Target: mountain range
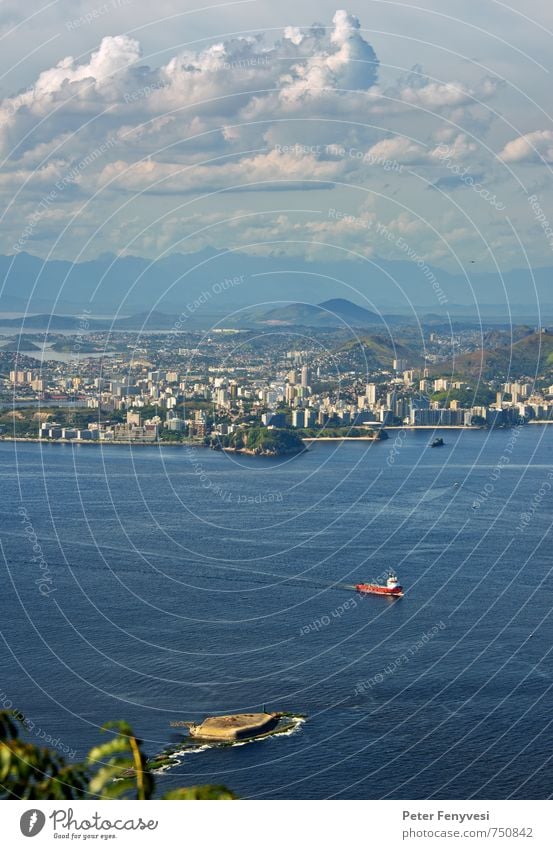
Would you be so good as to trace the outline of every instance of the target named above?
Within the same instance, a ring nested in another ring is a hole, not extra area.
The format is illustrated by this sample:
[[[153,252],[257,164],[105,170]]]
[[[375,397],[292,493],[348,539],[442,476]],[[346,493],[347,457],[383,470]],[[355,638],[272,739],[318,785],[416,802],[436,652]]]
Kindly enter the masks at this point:
[[[104,255],[96,259],[78,263],[62,260],[43,260],[25,252],[12,256],[0,256],[0,312],[65,313],[78,314],[87,308],[93,314],[125,317],[139,312],[153,310],[177,317],[184,311],[191,325],[211,319],[233,324],[244,311],[278,309],[290,303],[319,305],[333,299],[355,301],[369,312],[383,312],[415,316],[432,311],[444,323],[453,315],[478,320],[480,315],[509,322],[511,313],[515,319],[540,324],[540,310],[553,317],[552,268],[510,270],[502,275],[478,271],[476,264],[467,265],[467,273],[456,274],[431,266],[420,267],[415,262],[378,259],[335,261],[309,261],[298,257],[253,255],[235,251],[207,248],[194,253],[170,255],[153,261],[141,257]],[[446,300],[439,303],[429,275],[434,276]],[[325,323],[321,315],[315,323]]]

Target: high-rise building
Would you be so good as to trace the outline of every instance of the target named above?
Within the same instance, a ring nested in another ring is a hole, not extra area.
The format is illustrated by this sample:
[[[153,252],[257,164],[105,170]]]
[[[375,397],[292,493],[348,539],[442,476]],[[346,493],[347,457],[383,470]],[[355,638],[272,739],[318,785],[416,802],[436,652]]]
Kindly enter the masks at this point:
[[[285,413],[279,412],[270,411],[262,415],[262,423],[266,426],[270,426],[279,428],[281,427],[285,427],[287,422],[287,418]]]
[[[286,403],[291,403],[297,394],[296,385],[289,383],[286,385],[285,396]]]
[[[410,402],[408,398],[404,397],[397,398],[393,409],[395,416],[402,420],[402,421],[409,416]]]
[[[219,388],[215,390],[215,394],[214,399],[217,406],[223,407],[227,406],[227,390],[224,388]]]
[[[407,368],[407,360],[403,358],[397,358],[393,360],[393,368],[395,371],[402,372]]]
[[[376,384],[372,383],[368,383],[366,386],[366,396],[369,407],[373,407],[376,403]]]
[[[32,372],[28,371],[12,370],[9,375],[9,379],[11,383],[18,384],[30,383],[33,378]]]

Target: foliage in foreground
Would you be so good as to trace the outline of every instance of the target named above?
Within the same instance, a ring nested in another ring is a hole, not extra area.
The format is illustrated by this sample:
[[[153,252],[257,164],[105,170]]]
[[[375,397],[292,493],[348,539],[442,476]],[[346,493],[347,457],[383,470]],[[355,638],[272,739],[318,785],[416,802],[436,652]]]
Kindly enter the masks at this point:
[[[69,765],[56,751],[27,742],[19,738],[17,721],[25,719],[15,711],[2,711],[0,715],[0,799],[60,800],[97,798],[112,799],[116,798],[146,800],[153,798],[155,790],[155,777],[147,767],[147,759],[141,748],[143,742],[135,737],[130,726],[124,721],[110,722],[103,726],[102,731],[113,731],[115,736],[106,742],[92,748],[83,762]],[[208,785],[179,788],[168,792],[160,798],[172,800],[192,800],[235,799],[234,794],[225,787]]]

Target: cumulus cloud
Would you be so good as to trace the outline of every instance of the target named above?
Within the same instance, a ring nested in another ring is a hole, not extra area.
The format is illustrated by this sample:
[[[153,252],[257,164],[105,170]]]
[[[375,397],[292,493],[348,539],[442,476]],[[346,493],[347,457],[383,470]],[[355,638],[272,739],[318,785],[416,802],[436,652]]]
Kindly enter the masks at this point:
[[[314,114],[342,111],[346,115],[359,106],[348,101],[348,93],[366,92],[376,83],[378,62],[374,49],[362,36],[359,20],[345,11],[337,11],[329,33],[318,23],[305,30],[287,26],[281,39],[268,47],[261,36],[233,38],[213,44],[200,51],[183,51],[158,68],[140,65],[141,47],[136,39],[123,35],[105,37],[89,59],[80,62],[70,55],[39,75],[32,87],[0,102],[0,150],[14,160],[41,145],[67,144],[60,131],[76,133],[86,124],[86,137],[111,130],[135,147],[142,142],[160,148],[193,137],[204,136],[204,149],[208,133],[216,135],[206,145],[240,142],[245,132],[234,128],[256,120],[274,120],[276,110],[305,109],[307,100]]]
[[[431,158],[442,163],[452,161],[461,162],[474,157],[478,149],[478,145],[474,141],[469,139],[466,134],[451,132],[437,134],[441,140],[440,144],[431,151]]]
[[[414,164],[421,163],[427,160],[427,154],[425,148],[421,145],[403,136],[394,136],[380,141],[370,147],[365,156],[367,161],[381,161],[385,160],[397,162],[401,164]]]
[[[0,101],[0,152],[5,158],[0,190],[8,201],[22,188],[19,210],[34,206],[59,183],[64,187],[57,197],[67,209],[73,201],[91,197],[104,221],[112,206],[145,192],[158,210],[175,203],[174,195],[219,192],[264,192],[328,189],[343,183],[388,191],[387,180],[403,180],[407,168],[390,169],[389,162],[432,170],[444,168],[437,151],[447,144],[450,160],[460,161],[476,155],[478,145],[452,125],[461,110],[469,110],[494,94],[498,85],[488,77],[469,86],[453,81],[432,81],[419,69],[396,81],[379,82],[379,58],[357,16],[338,9],[328,28],[318,23],[308,27],[289,26],[273,41],[262,35],[229,38],[175,54],[156,67],[143,59],[141,44],[130,35],[109,35],[86,59],[67,56],[38,75],[32,86]],[[309,235],[356,241],[369,229],[360,215],[359,221],[317,220],[303,229]],[[298,226],[285,217],[274,223],[280,235]],[[449,127],[438,136],[437,125],[445,115]],[[372,251],[370,239],[364,239],[364,252]],[[426,112],[441,115],[432,123]]]
[[[404,102],[432,110],[437,110],[447,107],[456,107],[463,106],[484,101],[493,95],[497,89],[497,82],[490,78],[486,77],[477,88],[471,89],[458,82],[438,82],[421,79],[416,84],[408,85],[400,91],[400,97]]]
[[[31,111],[39,115],[51,110],[58,99],[68,101],[94,97],[91,87],[105,95],[106,89],[111,86],[116,75],[124,72],[140,58],[140,45],[136,40],[124,35],[103,38],[98,50],[92,53],[89,61],[78,64],[72,56],[65,57],[54,67],[41,73],[33,85],[20,94],[5,99],[0,106],[0,123],[14,121],[20,112]],[[73,84],[86,82],[87,86],[77,86]]]
[[[231,189],[235,191],[299,190],[328,188],[334,179],[340,178],[350,164],[347,160],[335,161],[317,159],[313,154],[301,151],[283,152],[276,149],[220,164],[198,164],[183,167],[172,163],[161,163],[150,160],[133,163],[119,160],[104,167],[99,174],[89,179],[96,187],[106,185],[132,192],[152,191],[161,194],[214,191],[220,189]]]
[[[122,93],[130,68],[140,59],[140,45],[136,40],[124,35],[103,38],[98,50],[93,52],[88,62],[79,63],[71,56],[64,58],[54,67],[41,73],[33,85],[20,93],[5,99],[0,103],[0,149],[5,156],[15,160],[37,145],[43,144],[64,135],[69,128],[76,131],[87,122],[121,101]]]
[[[504,162],[509,163],[535,162],[544,161],[548,163],[553,163],[553,131],[549,130],[539,130],[524,134],[508,142],[499,155]]]
[[[335,13],[328,47],[321,46],[308,60],[293,66],[289,75],[283,78],[281,100],[288,101],[316,97],[322,92],[329,90],[367,90],[376,83],[379,62],[373,48],[362,36],[359,19],[343,10],[339,10]],[[293,32],[294,41],[298,41],[299,33]]]

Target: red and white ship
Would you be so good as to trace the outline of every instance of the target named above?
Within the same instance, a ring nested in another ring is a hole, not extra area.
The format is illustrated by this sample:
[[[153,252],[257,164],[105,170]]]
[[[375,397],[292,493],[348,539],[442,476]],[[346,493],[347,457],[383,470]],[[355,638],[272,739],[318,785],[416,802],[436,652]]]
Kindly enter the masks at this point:
[[[375,594],[396,597],[401,597],[404,595],[402,586],[399,583],[397,577],[394,573],[390,573],[385,585],[363,583],[355,585],[355,589],[359,592],[369,594]]]

